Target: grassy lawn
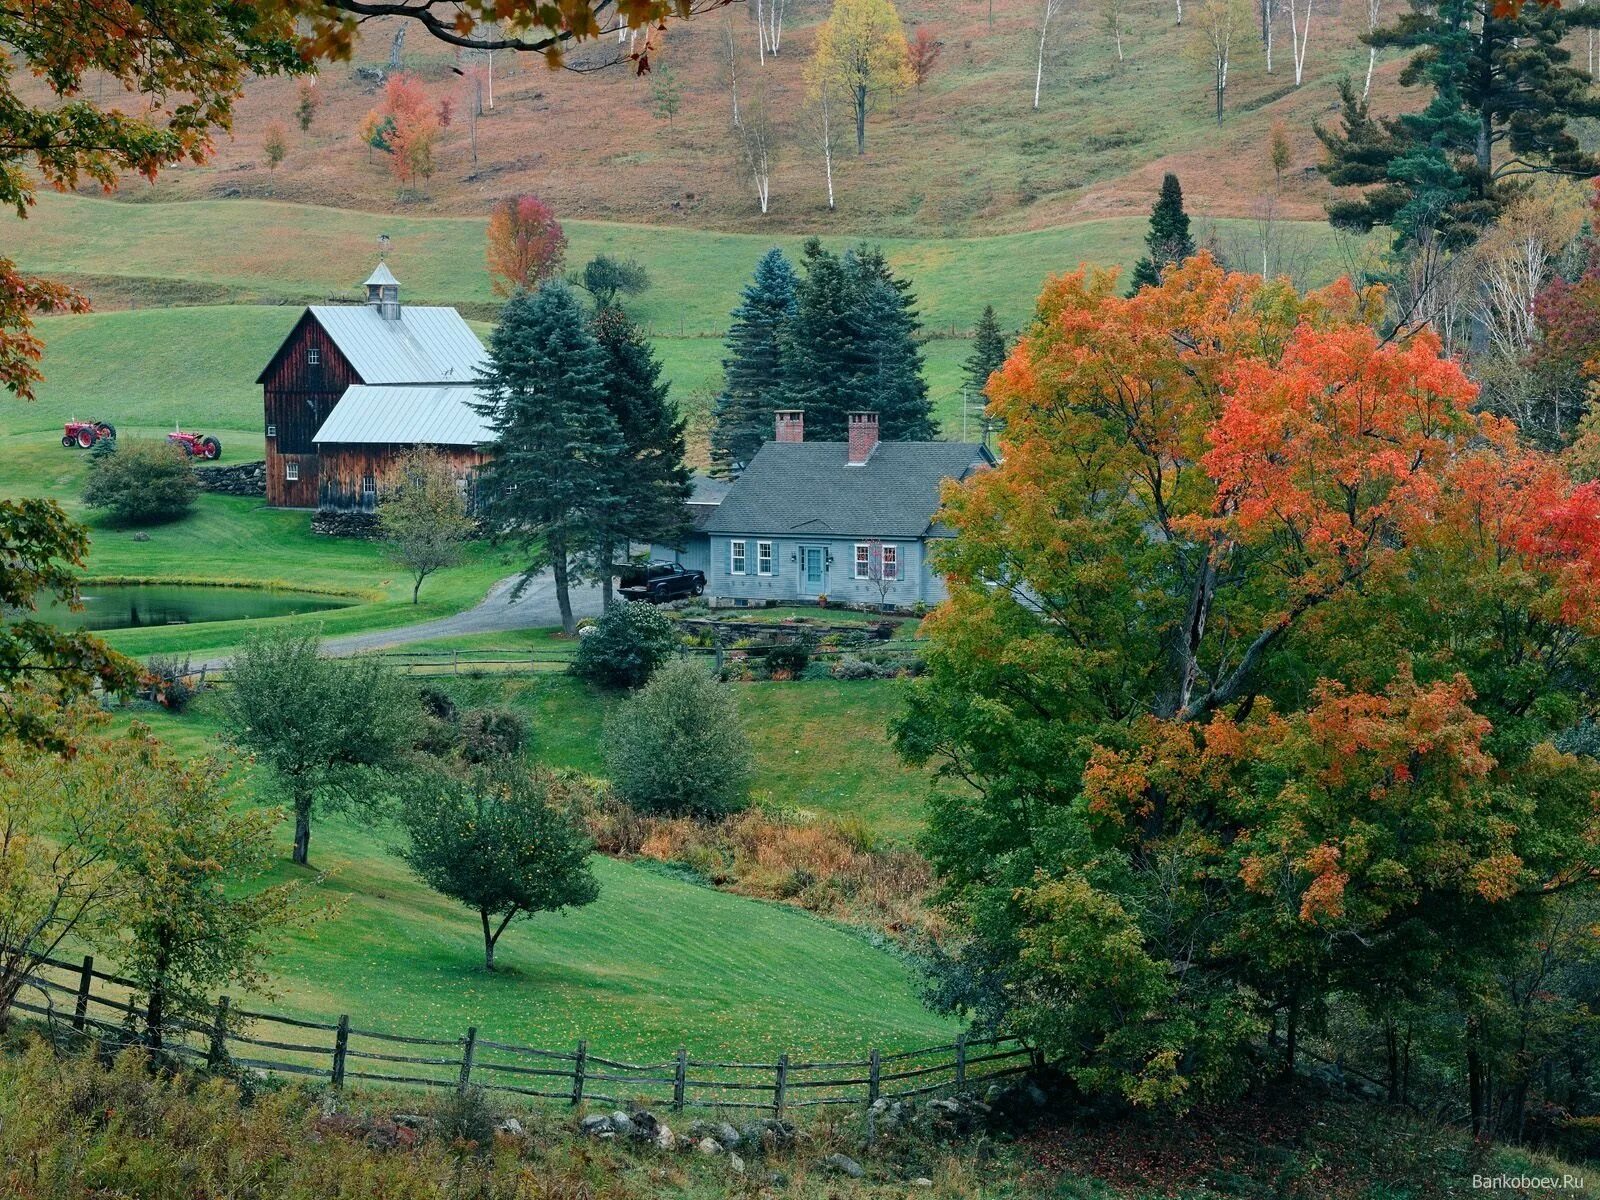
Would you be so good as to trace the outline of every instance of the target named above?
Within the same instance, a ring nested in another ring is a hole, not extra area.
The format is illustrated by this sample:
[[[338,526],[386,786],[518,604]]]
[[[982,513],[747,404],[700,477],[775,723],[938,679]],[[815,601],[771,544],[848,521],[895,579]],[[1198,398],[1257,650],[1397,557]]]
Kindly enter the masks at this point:
[[[390,851],[395,835],[387,826],[359,816],[323,815],[315,823],[311,858],[318,875],[307,877],[287,863],[289,829],[282,830],[284,861],[273,881],[304,876],[315,896],[338,904],[333,917],[291,938],[274,968],[278,996],[259,1002],[288,1015],[317,1016],[346,1013],[362,1028],[454,1036],[475,1023],[488,1038],[562,1049],[587,1036],[598,1054],[663,1058],[685,1042],[693,1053],[773,1057],[780,1050],[856,1055],[872,1045],[908,1047],[950,1038],[955,1028],[921,1008],[906,964],[857,935],[790,908],[719,893],[649,866],[596,859],[602,896],[588,908],[513,924],[500,942],[497,974],[483,972],[477,917],[418,884]],[[203,709],[184,716],[142,714],[165,740],[181,750],[200,753],[213,744],[219,728]],[[570,725],[558,740],[542,730],[539,756],[558,762],[582,735]],[[604,709],[564,679],[567,711],[597,715]]]
[[[758,682],[735,685],[756,758],[753,796],[756,802],[807,813],[860,818],[887,837],[905,840],[920,830],[928,776],[901,763],[889,743],[886,727],[899,708],[899,682],[818,680],[780,683]],[[455,694],[463,705],[507,704],[528,716],[532,727],[533,753],[543,762],[604,776],[604,719],[621,698],[561,673],[534,675],[442,676],[430,680]],[[452,639],[433,648],[463,645],[468,639]],[[492,635],[501,646],[511,646],[510,635]]]

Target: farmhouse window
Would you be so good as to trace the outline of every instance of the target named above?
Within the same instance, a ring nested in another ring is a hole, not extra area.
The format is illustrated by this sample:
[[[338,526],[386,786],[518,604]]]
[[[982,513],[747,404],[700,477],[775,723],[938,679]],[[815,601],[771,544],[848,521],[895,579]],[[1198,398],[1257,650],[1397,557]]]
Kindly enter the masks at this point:
[[[747,543],[743,540],[735,540],[730,543],[730,573],[734,575],[746,575],[746,551]]]
[[[318,366],[321,364],[320,347],[312,346],[307,348],[307,364],[311,366]]]
[[[884,545],[881,549],[882,571],[882,578],[886,580],[895,580],[899,578],[898,565],[898,547],[891,545]]]
[[[291,461],[285,463],[285,480],[291,482],[295,482],[299,480],[299,463]]]
[[[858,580],[865,580],[870,577],[871,561],[871,546],[866,543],[857,543],[854,548],[854,578]]]
[[[266,436],[270,438],[276,438],[276,424],[268,424],[266,428]]]
[[[757,542],[757,574],[763,576],[770,576],[773,572],[772,566],[773,558],[773,543],[766,541]]]

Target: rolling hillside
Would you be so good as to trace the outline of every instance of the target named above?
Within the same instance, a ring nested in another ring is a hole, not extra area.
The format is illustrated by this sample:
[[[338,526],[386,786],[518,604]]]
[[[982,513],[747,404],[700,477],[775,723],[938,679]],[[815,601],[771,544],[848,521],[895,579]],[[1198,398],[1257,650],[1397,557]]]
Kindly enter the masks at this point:
[[[325,65],[316,88],[323,101],[309,132],[295,122],[296,82],[254,81],[239,112],[235,134],[206,166],[174,169],[156,186],[130,180],[125,199],[275,198],[372,210],[481,214],[502,195],[531,190],[549,199],[563,219],[607,219],[683,228],[960,236],[1043,228],[1100,217],[1143,214],[1164,169],[1181,173],[1197,214],[1246,217],[1276,192],[1283,215],[1318,221],[1326,190],[1313,169],[1318,149],[1309,126],[1332,111],[1336,79],[1365,72],[1365,5],[1339,0],[1316,2],[1302,86],[1295,87],[1286,14],[1269,75],[1257,39],[1249,37],[1232,64],[1227,121],[1219,130],[1212,117],[1207,71],[1195,56],[1196,24],[1178,25],[1174,0],[1133,0],[1125,6],[1125,60],[1119,63],[1101,3],[1067,5],[1049,39],[1040,107],[1032,108],[1039,0],[906,0],[900,7],[908,33],[924,27],[943,44],[941,56],[924,88],[880,103],[869,120],[866,155],[843,143],[836,152],[837,212],[826,210],[820,155],[805,133],[803,68],[828,5],[822,0],[789,0],[780,57],[757,63],[753,7],[736,4],[659,32],[651,60],[682,86],[682,108],[670,123],[652,116],[652,81],[618,67],[587,74],[558,71],[504,52],[495,60],[494,107],[477,122],[475,162],[467,114],[470,85],[456,70],[475,65],[411,28],[400,55],[403,68],[454,109],[435,176],[421,193],[398,190],[383,160],[361,141],[357,129],[379,98],[371,70],[388,66],[394,24],[368,22],[353,63]],[[725,43],[730,31],[739,53],[738,76],[745,101],[762,91],[781,132],[770,214],[760,215],[732,143]],[[1281,120],[1295,144],[1294,162],[1278,183],[1267,160],[1267,131]],[[1408,102],[1395,84],[1397,61],[1379,66],[1377,107],[1390,111]],[[263,132],[275,121],[287,130],[288,158],[270,171],[262,152]],[[578,63],[615,49],[610,42],[574,53]]]

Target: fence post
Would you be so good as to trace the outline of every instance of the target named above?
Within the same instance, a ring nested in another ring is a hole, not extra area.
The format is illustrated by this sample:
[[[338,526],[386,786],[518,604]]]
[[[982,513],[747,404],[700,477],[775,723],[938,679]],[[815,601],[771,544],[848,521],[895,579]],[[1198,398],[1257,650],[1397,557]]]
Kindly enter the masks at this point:
[[[339,1019],[336,1030],[331,1079],[332,1086],[339,1089],[343,1086],[346,1068],[346,1061],[350,1028],[350,1019],[348,1014],[342,1014]]]
[[[452,650],[453,673],[459,676],[459,650]]]
[[[779,1056],[776,1068],[776,1077],[774,1099],[775,1114],[780,1120],[784,1112],[786,1102],[787,1080],[789,1061],[788,1056],[785,1052]]]
[[[580,1040],[577,1045],[575,1057],[571,1103],[576,1106],[582,1102],[584,1089],[587,1048],[586,1040]]]
[[[881,1063],[880,1049],[872,1048],[869,1055],[868,1105],[878,1100],[880,1095]]]
[[[464,1094],[470,1085],[470,1079],[474,1061],[477,1027],[469,1027],[464,1042],[464,1048],[458,1083],[458,1092]]]
[[[93,980],[93,966],[94,960],[92,955],[85,955],[82,966],[79,986],[74,1007],[73,1028],[80,1032],[85,1029],[87,1009]]]
[[[686,1047],[680,1047],[676,1057],[673,1106],[674,1110],[681,1112],[685,1105],[687,1064],[687,1056]]]
[[[960,1033],[957,1038],[955,1045],[955,1083],[958,1090],[964,1089],[966,1082],[966,1033]]]
[[[231,999],[225,994],[218,999],[210,1039],[207,1057],[207,1068],[215,1069],[222,1065],[227,1056],[226,1042],[227,1034],[227,1020]]]

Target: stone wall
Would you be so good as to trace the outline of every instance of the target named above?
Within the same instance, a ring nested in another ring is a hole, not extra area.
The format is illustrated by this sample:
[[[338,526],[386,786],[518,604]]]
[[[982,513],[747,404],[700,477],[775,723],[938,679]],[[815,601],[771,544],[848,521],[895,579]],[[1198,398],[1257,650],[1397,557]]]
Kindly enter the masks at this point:
[[[264,498],[266,494],[266,463],[259,460],[222,467],[202,467],[194,470],[200,491],[234,496]]]
[[[343,512],[327,510],[318,510],[311,519],[311,529],[313,533],[331,536],[371,539],[378,535],[376,514],[365,512]]]

